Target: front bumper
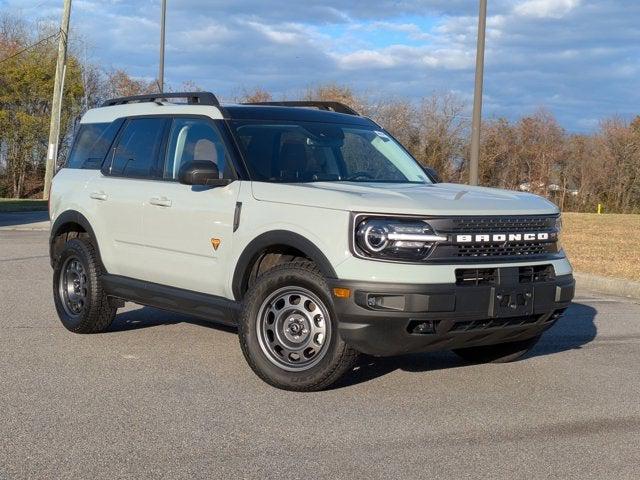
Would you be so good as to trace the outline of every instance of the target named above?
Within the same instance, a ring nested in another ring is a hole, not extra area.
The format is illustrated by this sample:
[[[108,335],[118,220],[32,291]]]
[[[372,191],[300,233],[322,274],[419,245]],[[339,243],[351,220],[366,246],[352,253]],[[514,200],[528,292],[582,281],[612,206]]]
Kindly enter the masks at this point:
[[[575,282],[571,274],[538,279],[522,276],[522,267],[495,268],[492,278],[468,284],[399,284],[335,280],[330,282],[330,288],[348,288],[351,292],[349,298],[334,298],[340,335],[350,345],[363,353],[379,356],[387,356],[408,353],[452,349],[522,340],[536,336],[554,324],[574,296]]]

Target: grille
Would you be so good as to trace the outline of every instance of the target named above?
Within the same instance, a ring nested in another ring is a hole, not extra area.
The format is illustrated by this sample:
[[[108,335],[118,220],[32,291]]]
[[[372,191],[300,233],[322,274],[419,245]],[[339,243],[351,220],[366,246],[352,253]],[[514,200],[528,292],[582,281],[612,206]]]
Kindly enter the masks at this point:
[[[519,268],[519,283],[532,283],[549,281],[555,279],[555,272],[552,265],[538,265],[536,266],[527,266]]]
[[[503,232],[501,233],[540,231],[544,231],[555,226],[556,216],[510,216],[508,217],[500,216],[494,217],[467,217],[453,218],[451,227],[449,231],[452,233],[467,232],[482,233]]]
[[[456,279],[456,285],[461,286],[493,285],[497,282],[496,273],[497,269],[493,268],[487,268],[485,269],[458,269],[455,271]]]
[[[508,318],[501,318],[481,320],[466,321],[456,322],[449,331],[454,332],[462,332],[486,330],[494,328],[513,327],[521,326],[535,323],[541,317],[538,315],[532,315],[532,316]]]
[[[457,257],[494,257],[517,256],[534,256],[543,255],[549,253],[551,248],[554,244],[547,242],[537,242],[533,243],[516,243],[496,245],[461,245],[457,247]]]

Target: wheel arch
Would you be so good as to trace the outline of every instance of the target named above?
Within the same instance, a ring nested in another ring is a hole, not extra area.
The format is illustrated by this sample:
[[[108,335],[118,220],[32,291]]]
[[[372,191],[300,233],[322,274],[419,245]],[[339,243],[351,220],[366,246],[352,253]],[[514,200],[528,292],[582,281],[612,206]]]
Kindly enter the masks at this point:
[[[274,230],[262,234],[255,238],[246,246],[236,262],[232,282],[232,294],[237,301],[241,300],[248,287],[250,277],[255,264],[264,254],[274,250],[287,249],[299,252],[304,256],[315,263],[325,278],[337,278],[336,272],[331,263],[324,254],[312,241],[297,233],[285,230]]]
[[[81,232],[86,234],[90,239],[96,251],[98,259],[102,262],[97,238],[91,225],[87,218],[81,213],[75,210],[67,210],[59,215],[56,219],[51,228],[49,243],[49,252],[51,265],[53,266],[55,262],[56,252],[56,239],[62,234],[70,232]]]

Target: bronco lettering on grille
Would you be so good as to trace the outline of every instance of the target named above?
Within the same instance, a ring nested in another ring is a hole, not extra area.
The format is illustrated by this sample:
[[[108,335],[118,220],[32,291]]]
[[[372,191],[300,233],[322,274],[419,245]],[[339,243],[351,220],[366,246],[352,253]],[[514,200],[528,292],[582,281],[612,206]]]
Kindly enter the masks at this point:
[[[536,233],[511,233],[505,234],[501,233],[491,234],[460,234],[455,236],[455,243],[493,243],[516,242],[546,241],[550,239],[550,234],[547,232],[538,232]]]

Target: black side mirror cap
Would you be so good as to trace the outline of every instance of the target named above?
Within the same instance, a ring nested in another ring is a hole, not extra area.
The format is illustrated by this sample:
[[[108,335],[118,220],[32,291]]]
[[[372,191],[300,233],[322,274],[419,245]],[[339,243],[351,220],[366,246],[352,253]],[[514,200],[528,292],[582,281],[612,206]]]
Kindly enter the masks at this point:
[[[442,179],[435,169],[432,168],[427,166],[422,166],[422,167],[425,172],[431,179],[434,183],[442,183]]]
[[[197,160],[185,164],[179,169],[178,179],[181,184],[196,186],[210,186],[208,187],[224,186],[229,184],[234,180],[230,179],[220,179],[218,167],[214,162]]]

